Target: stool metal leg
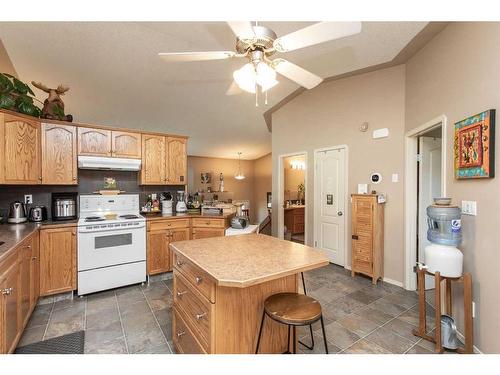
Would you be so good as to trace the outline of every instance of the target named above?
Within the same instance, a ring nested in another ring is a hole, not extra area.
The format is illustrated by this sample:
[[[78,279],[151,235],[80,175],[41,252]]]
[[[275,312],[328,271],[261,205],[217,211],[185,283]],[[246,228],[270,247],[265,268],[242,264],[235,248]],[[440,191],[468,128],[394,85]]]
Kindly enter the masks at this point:
[[[300,340],[299,339],[299,344],[303,345],[305,347],[310,350],[313,350],[314,348],[314,338],[313,334],[312,323],[309,327],[311,339],[311,347]],[[302,272],[301,271],[301,276],[304,294],[307,295],[307,293],[305,283],[304,273]]]
[[[328,347],[326,337],[325,329],[324,325],[323,316],[320,317],[322,332],[324,341],[325,351],[326,354],[329,354],[328,349]]]
[[[287,338],[287,350],[286,354],[290,354],[291,353],[290,350],[290,334],[291,326],[289,325],[287,325],[287,329],[288,333]]]
[[[263,314],[260,327],[259,332],[258,338],[256,346],[255,354],[258,354],[259,347],[262,333],[265,318],[266,314],[264,309]]]
[[[296,345],[296,326],[293,326],[293,354],[296,354],[297,350]]]

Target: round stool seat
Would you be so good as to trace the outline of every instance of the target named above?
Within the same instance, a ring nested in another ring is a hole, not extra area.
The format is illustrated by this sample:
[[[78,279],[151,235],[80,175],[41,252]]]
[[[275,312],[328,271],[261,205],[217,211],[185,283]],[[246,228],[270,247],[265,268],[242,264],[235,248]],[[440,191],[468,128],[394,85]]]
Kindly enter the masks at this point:
[[[297,293],[293,293],[279,293],[272,295],[265,300],[264,307],[266,314],[274,320],[285,324],[294,325],[306,325],[314,323],[321,318],[322,311],[320,303],[312,297]]]

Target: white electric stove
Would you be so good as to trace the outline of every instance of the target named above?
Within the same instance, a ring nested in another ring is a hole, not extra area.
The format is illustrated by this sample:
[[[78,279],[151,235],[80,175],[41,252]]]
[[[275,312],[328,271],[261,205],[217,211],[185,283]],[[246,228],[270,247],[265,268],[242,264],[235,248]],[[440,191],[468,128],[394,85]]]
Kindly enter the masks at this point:
[[[146,281],[146,219],[139,214],[139,194],[122,194],[120,195],[80,195],[78,230],[78,295],[82,295]]]

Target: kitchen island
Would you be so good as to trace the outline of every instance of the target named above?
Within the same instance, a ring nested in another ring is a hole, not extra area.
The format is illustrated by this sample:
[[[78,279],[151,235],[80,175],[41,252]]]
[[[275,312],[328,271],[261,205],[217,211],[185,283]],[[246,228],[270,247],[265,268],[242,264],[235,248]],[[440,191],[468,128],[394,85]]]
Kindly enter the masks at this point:
[[[178,353],[254,353],[265,299],[270,295],[281,292],[297,292],[298,288],[299,273],[327,265],[329,260],[323,253],[310,247],[260,234],[248,234],[238,236],[210,238],[188,241],[171,242],[170,248],[173,252],[174,268],[174,285],[173,296],[174,300],[172,333],[174,346]],[[266,318],[259,352],[268,353],[283,353],[287,348],[287,327]]]

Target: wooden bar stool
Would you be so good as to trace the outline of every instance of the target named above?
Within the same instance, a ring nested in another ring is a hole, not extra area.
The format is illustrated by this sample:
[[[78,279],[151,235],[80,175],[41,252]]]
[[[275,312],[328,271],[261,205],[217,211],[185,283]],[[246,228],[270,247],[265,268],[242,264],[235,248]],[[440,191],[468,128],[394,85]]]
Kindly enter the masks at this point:
[[[313,350],[314,348],[314,338],[313,333],[312,324],[310,324],[309,327],[311,339],[311,346],[310,346],[299,340],[299,344],[303,345],[305,347],[310,350]],[[304,295],[307,295],[307,292],[305,282],[304,274],[305,273],[301,272],[301,276],[303,288]]]
[[[278,293],[270,296],[264,302],[264,309],[259,332],[255,353],[258,353],[263,328],[266,315],[275,321],[284,324],[288,326],[288,345],[286,353],[290,353],[290,330],[293,329],[293,353],[296,353],[296,327],[311,325],[319,320],[321,321],[321,325],[323,336],[326,354],[328,354],[328,349],[321,306],[319,302],[313,298],[303,294],[288,292],[286,293]]]

